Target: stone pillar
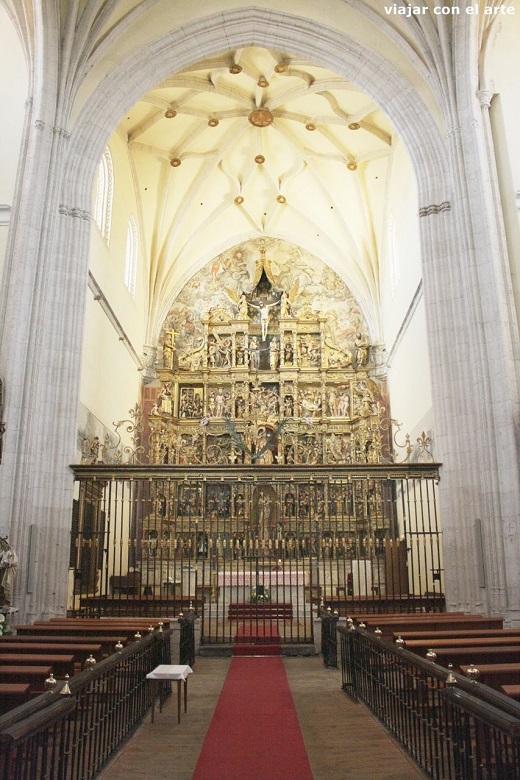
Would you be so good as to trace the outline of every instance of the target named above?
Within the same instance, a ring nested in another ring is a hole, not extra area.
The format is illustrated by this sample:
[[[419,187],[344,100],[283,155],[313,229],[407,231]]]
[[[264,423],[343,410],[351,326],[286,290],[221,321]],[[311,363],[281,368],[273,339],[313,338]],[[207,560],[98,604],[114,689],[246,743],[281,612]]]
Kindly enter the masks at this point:
[[[62,201],[63,183],[69,162],[69,135],[55,124],[56,104],[50,88],[41,98],[37,111],[29,106],[25,139],[23,177],[13,215],[12,238],[6,263],[0,367],[7,389],[5,412],[6,431],[0,481],[0,516],[7,519],[11,542],[18,554],[20,562],[13,602],[20,610],[21,621],[65,614],[73,484],[69,464],[73,461],[85,299],[90,217],[87,197],[83,203]]]
[[[472,71],[469,61],[459,72],[458,112],[448,137],[453,181],[453,198],[448,202],[424,204],[420,211],[423,248],[424,287],[429,334],[435,418],[436,449],[443,463],[440,484],[447,608],[503,614],[511,623],[520,622],[520,562],[517,520],[520,501],[519,457],[516,439],[518,426],[518,335],[510,284],[508,259],[500,235],[501,225],[493,201],[493,188],[490,173],[491,155],[471,80],[461,75]]]

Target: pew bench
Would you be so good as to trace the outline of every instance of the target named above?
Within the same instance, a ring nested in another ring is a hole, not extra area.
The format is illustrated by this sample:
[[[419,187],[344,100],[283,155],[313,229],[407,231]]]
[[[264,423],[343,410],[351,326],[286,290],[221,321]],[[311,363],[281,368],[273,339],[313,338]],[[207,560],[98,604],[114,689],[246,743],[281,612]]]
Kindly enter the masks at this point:
[[[29,626],[17,626],[17,635],[23,640],[23,636],[27,634],[41,634],[50,637],[54,637],[57,642],[61,636],[66,636],[75,635],[81,637],[84,641],[88,638],[95,642],[97,641],[97,636],[104,637],[107,633],[107,627],[78,627],[57,625],[54,627],[36,625]],[[143,635],[148,632],[146,627],[138,625],[132,625],[131,627],[125,626],[117,626],[118,635],[124,637],[127,641],[133,639],[136,632],[138,631]]]
[[[515,646],[471,647],[437,648],[434,643],[432,648],[433,652],[437,653],[436,663],[442,666],[446,666],[450,663],[459,668],[463,665],[472,663],[480,669],[480,664],[490,664],[494,663],[501,664],[520,662],[520,646]]]
[[[481,664],[476,665],[480,673],[478,682],[482,683],[499,691],[503,685],[516,685],[520,683],[520,663],[503,663]],[[462,665],[461,672],[465,674],[470,665]]]
[[[30,699],[30,687],[29,683],[0,683],[0,713],[4,713],[21,705]]]
[[[102,660],[102,645],[98,643],[66,643],[56,642],[40,644],[36,643],[21,641],[14,643],[9,643],[7,647],[0,642],[0,664],[6,655],[15,653],[28,655],[37,654],[41,657],[42,653],[46,655],[53,653],[58,654],[71,653],[75,664],[83,665],[87,657],[91,655],[98,661]]]
[[[392,637],[394,641],[400,636],[404,640],[423,640],[442,638],[451,638],[455,639],[460,638],[482,638],[501,637],[520,638],[520,629],[510,629],[503,628],[499,629],[459,629],[453,630],[447,629],[420,631],[393,631]]]
[[[14,666],[21,668],[25,666],[34,666],[38,664],[48,666],[53,672],[56,677],[62,677],[66,675],[73,676],[75,669],[74,655],[60,654],[40,653],[38,656],[33,653],[26,654],[22,653],[0,653],[0,670],[4,673],[9,667]]]
[[[424,616],[428,619],[419,621],[415,619],[410,621],[409,616],[400,616],[400,619],[387,620],[386,617],[382,619],[378,616],[376,617],[372,616],[369,621],[365,621],[370,632],[374,632],[376,628],[380,628],[386,638],[391,639],[397,630],[408,631],[414,627],[428,630],[439,629],[443,630],[462,629],[471,627],[475,629],[500,629],[503,625],[503,617],[494,617],[484,618],[480,616],[459,616],[452,618],[446,618],[447,613],[437,613],[436,617]]]
[[[71,650],[75,649],[75,645],[84,645],[90,638],[84,635],[72,635],[34,634],[22,635],[9,635],[0,637],[0,652],[5,648],[17,643],[22,642],[26,644],[40,645],[44,652],[51,645],[55,643],[62,645],[70,646]],[[125,646],[129,641],[127,636],[113,635],[102,636],[96,635],[91,639],[96,645],[100,645],[102,656],[107,656],[115,652],[115,645],[119,642]]]
[[[520,702],[520,684],[509,684],[507,685],[502,685],[501,690],[504,694]]]
[[[424,656],[429,649],[435,649],[435,651],[440,648],[445,649],[450,648],[455,649],[462,648],[499,648],[504,646],[517,647],[520,653],[520,638],[495,636],[493,637],[482,637],[438,638],[436,637],[425,640],[419,640],[413,639],[406,641],[405,648],[418,654]]]
[[[160,617],[156,616],[152,617],[142,616],[112,616],[107,618],[93,617],[54,617],[44,621],[36,621],[42,623],[60,623],[89,625],[103,623],[103,625],[115,625],[132,622],[132,623],[153,624],[156,629],[159,622],[163,622],[164,628],[169,627],[171,618],[167,617]]]
[[[31,666],[20,665],[13,665],[5,667],[0,667],[0,683],[30,685],[29,695],[45,691],[45,681],[52,672],[52,666],[36,665]]]

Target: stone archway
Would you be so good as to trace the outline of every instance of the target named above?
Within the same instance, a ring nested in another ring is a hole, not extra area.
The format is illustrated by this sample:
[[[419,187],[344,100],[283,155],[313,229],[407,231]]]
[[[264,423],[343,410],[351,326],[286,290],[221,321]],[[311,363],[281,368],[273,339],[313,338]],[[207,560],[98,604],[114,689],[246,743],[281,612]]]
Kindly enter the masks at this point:
[[[9,408],[2,505],[12,519],[13,537],[21,550],[29,550],[29,528],[45,531],[39,572],[45,570],[45,587],[28,599],[24,611],[34,615],[61,613],[67,584],[62,582],[68,551],[58,540],[68,530],[73,483],[67,467],[73,448],[82,328],[88,258],[89,209],[94,171],[107,139],[125,110],[157,80],[213,52],[226,48],[256,43],[297,52],[351,79],[387,112],[403,138],[415,168],[419,189],[425,294],[430,331],[434,390],[441,448],[448,454],[457,453],[445,470],[444,514],[453,524],[447,558],[448,567],[465,554],[470,569],[476,571],[476,559],[472,544],[472,514],[486,515],[493,495],[500,505],[501,489],[497,475],[496,452],[476,456],[471,436],[478,433],[489,443],[502,431],[506,435],[508,422],[503,415],[499,421],[491,409],[483,420],[474,393],[467,393],[468,386],[483,379],[489,384],[489,367],[472,366],[473,375],[461,377],[460,360],[466,349],[467,330],[479,321],[480,310],[473,300],[461,302],[458,294],[472,251],[464,236],[473,221],[466,211],[460,180],[464,173],[464,158],[449,158],[447,148],[459,142],[443,139],[431,114],[413,88],[389,62],[336,31],[312,21],[256,7],[221,13],[171,32],[128,59],[103,79],[69,129],[36,125],[30,129],[33,153],[26,166],[26,182],[20,194],[26,208],[17,217],[16,232],[29,238],[13,243],[13,263],[20,262],[20,276],[35,256],[48,261],[46,272],[47,297],[21,291],[8,304],[4,339],[8,381],[12,387],[24,388]],[[469,584],[457,583],[450,603],[469,606],[476,603],[476,575]],[[457,540],[457,514],[466,492],[467,472],[475,489],[468,517]],[[472,425],[462,430],[453,423],[453,399],[467,400]],[[497,516],[489,548],[500,560],[504,554],[500,520]],[[506,517],[513,517],[519,491],[517,476],[504,504]],[[505,605],[504,578],[498,565],[493,575],[499,595],[496,606]],[[453,312],[453,301],[461,303],[455,328],[451,334],[440,326]],[[516,462],[513,437],[508,433],[502,459]],[[488,499],[478,491],[478,474],[489,473]],[[35,214],[39,219],[45,240],[30,241]],[[54,389],[57,382],[70,404],[56,406]],[[57,437],[61,445],[45,450],[50,436]],[[44,417],[30,419],[30,411],[37,406]],[[448,383],[443,376],[443,361],[449,360]],[[507,358],[506,336],[501,341],[501,356]],[[461,474],[461,457],[472,466]],[[63,287],[63,268],[68,268],[66,291]],[[38,334],[37,343],[31,343],[31,328]],[[26,554],[21,569],[28,566]]]

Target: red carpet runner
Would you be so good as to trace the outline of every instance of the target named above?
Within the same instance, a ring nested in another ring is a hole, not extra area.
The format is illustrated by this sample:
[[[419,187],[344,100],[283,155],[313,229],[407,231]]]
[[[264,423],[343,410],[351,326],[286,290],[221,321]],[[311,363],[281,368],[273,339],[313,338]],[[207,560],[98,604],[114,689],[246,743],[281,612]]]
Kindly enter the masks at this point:
[[[193,780],[312,780],[312,775],[282,659],[277,657],[233,658],[193,776]]]

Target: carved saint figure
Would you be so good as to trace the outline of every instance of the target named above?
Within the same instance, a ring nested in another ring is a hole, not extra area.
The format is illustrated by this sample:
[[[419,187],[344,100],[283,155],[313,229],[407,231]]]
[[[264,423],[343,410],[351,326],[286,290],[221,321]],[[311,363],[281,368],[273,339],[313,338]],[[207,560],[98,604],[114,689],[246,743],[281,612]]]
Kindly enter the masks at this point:
[[[279,301],[276,301],[270,304],[268,304],[263,301],[259,301],[258,303],[249,302],[249,306],[258,309],[260,317],[261,331],[261,340],[264,341],[266,340],[269,322],[270,309],[279,304]]]
[[[291,314],[291,309],[287,293],[283,290],[280,301],[281,307],[281,317],[289,317]]]
[[[356,336],[355,342],[356,350],[356,362],[358,367],[363,367],[368,363],[369,346],[363,339],[359,331]]]
[[[249,346],[249,352],[250,368],[253,370],[259,370],[260,357],[259,346],[257,338],[253,336],[250,341]]]
[[[329,416],[334,417],[339,416],[338,405],[338,397],[336,392],[334,388],[330,388],[328,395]]]
[[[248,304],[247,299],[245,293],[242,293],[239,300],[238,307],[238,314],[239,318],[243,320],[248,318]]]
[[[173,411],[173,398],[170,383],[166,383],[156,399],[157,406],[161,413],[164,414],[171,415]]]
[[[270,366],[271,370],[275,370],[278,368],[279,358],[279,343],[277,338],[274,336],[270,344],[269,354],[270,362]]]
[[[0,538],[0,583],[3,593],[0,597],[0,602],[5,606],[9,606],[11,603],[13,587],[18,568],[18,558],[15,552],[9,543],[7,538]]]
[[[173,369],[174,360],[175,338],[176,332],[172,330],[165,331],[165,335],[163,343],[163,364],[165,368]]]

